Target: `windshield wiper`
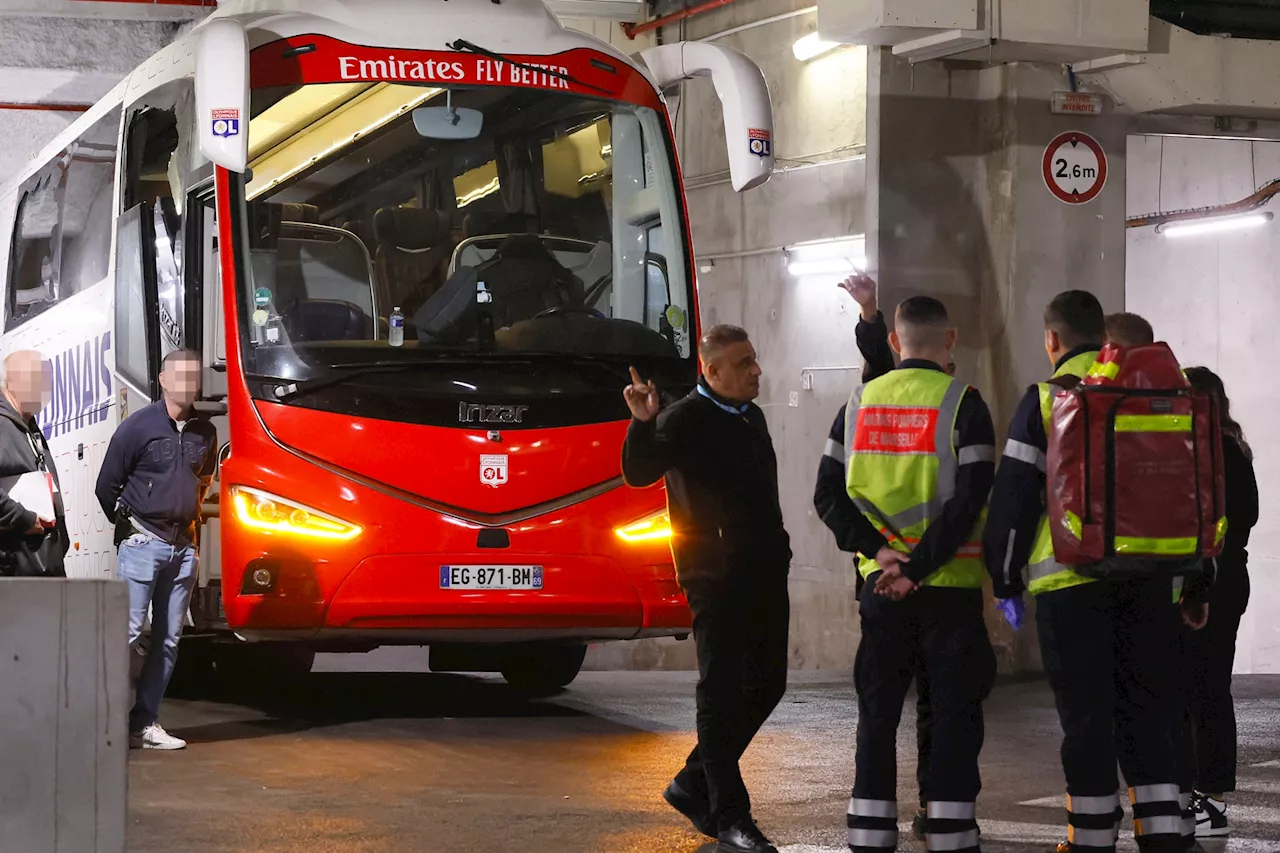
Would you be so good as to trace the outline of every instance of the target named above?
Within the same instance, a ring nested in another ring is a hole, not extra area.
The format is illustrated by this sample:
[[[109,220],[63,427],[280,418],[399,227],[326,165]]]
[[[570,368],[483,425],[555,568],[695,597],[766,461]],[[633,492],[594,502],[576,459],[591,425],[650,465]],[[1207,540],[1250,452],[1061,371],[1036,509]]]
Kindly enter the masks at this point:
[[[371,362],[330,365],[329,369],[337,371],[350,371],[311,380],[297,381],[287,380],[269,376],[255,376],[251,378],[264,382],[277,382],[275,389],[275,400],[282,402],[310,394],[329,387],[340,385],[367,375],[408,372],[417,368],[439,365],[455,365],[465,360],[449,357],[438,357],[431,360],[400,362]]]
[[[496,352],[438,356],[429,360],[399,361],[380,361],[329,365],[330,370],[343,372],[302,381],[288,380],[271,376],[249,376],[254,380],[264,383],[275,383],[275,401],[284,402],[370,375],[403,373],[424,367],[487,364],[530,364],[559,362],[565,364],[600,368],[620,379],[629,381],[629,361],[623,356],[591,355],[549,351],[516,351],[507,353]]]
[[[570,364],[579,365],[586,365],[602,368],[620,378],[630,381],[629,362],[624,356],[612,356],[581,354],[567,352],[545,351],[518,351],[510,354],[513,359],[523,358],[542,361],[559,361]]]
[[[584,81],[570,75],[547,68],[526,64],[497,52],[479,46],[467,40],[459,39],[451,43],[446,43],[447,47],[462,52],[470,52],[497,61],[509,64],[517,68],[541,74],[599,92],[612,97],[613,93],[606,89]]]

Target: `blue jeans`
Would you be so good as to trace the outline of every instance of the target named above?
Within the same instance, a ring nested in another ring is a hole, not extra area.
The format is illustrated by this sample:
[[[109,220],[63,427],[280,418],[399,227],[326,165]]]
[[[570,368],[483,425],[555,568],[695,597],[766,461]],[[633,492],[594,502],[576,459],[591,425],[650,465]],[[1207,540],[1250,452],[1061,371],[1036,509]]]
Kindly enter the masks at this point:
[[[118,548],[118,577],[128,583],[130,602],[129,638],[131,649],[136,648],[150,609],[151,613],[151,642],[138,679],[135,705],[130,714],[130,731],[136,734],[157,721],[161,702],[175,667],[180,636],[197,576],[197,556],[194,546],[176,547],[142,534],[135,534],[123,541]]]

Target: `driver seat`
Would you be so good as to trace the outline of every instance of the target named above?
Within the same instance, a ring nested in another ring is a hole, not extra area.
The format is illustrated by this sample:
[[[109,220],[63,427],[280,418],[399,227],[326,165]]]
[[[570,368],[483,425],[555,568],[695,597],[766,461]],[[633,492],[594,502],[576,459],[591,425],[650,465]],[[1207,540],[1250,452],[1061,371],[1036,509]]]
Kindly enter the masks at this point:
[[[505,239],[499,246],[495,256],[476,270],[478,278],[492,295],[492,314],[495,328],[508,327],[519,321],[531,319],[550,309],[583,306],[584,288],[582,281],[555,258],[537,235],[517,234]]]

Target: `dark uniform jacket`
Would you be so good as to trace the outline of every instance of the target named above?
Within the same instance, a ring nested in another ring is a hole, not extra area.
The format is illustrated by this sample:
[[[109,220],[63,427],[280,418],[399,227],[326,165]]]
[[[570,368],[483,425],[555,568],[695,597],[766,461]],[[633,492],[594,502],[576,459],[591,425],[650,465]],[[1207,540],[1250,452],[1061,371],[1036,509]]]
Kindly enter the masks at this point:
[[[753,404],[738,406],[719,399],[701,379],[698,388],[660,413],[652,422],[632,421],[623,447],[622,471],[628,485],[645,488],[665,478],[673,533],[672,549],[680,582],[693,605],[735,584],[786,579],[792,555],[780,507],[776,456],[762,410]]]

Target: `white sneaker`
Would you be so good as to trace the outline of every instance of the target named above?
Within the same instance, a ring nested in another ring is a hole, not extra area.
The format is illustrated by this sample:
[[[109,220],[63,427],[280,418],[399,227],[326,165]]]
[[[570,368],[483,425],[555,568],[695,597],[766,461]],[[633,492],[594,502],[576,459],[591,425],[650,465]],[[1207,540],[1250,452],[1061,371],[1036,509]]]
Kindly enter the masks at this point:
[[[1204,795],[1196,795],[1193,800],[1192,805],[1196,812],[1196,837],[1211,837],[1227,835],[1230,831],[1227,815],[1227,807],[1226,803]]]
[[[178,750],[183,749],[187,746],[186,741],[168,734],[158,723],[153,723],[142,731],[130,734],[130,749],[140,749]]]

